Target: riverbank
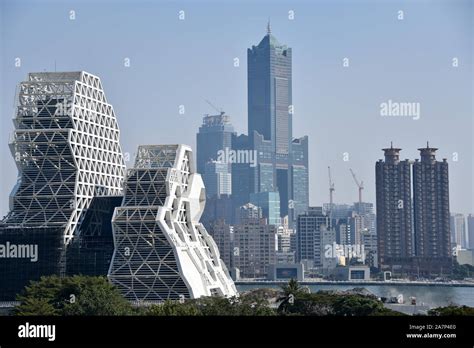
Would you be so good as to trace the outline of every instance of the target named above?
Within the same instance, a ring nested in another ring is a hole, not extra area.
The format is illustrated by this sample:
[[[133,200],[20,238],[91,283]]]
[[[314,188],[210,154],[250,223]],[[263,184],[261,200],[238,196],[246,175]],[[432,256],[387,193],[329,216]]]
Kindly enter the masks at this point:
[[[316,282],[312,281],[306,281],[299,283],[301,286],[308,287],[311,292],[315,293],[321,290],[340,290],[342,291],[355,288],[364,288],[379,297],[385,297],[387,298],[396,297],[401,293],[406,300],[412,297],[417,297],[417,304],[430,306],[430,308],[443,307],[451,305],[465,305],[470,307],[474,307],[474,289],[471,283],[466,284],[468,285],[437,282],[426,283],[416,282],[366,282],[336,282],[320,281]],[[236,282],[236,286],[239,292],[262,288],[279,288],[287,282],[246,282]]]
[[[354,281],[340,281],[318,280],[309,280],[307,279],[299,282],[302,285],[338,285],[347,286],[345,285],[360,286],[370,285],[379,286],[424,286],[447,287],[474,287],[474,282],[462,281],[441,282],[437,281],[410,281],[402,280],[380,281],[373,280],[367,281],[368,280]],[[235,285],[279,285],[287,283],[287,280],[278,280],[274,281],[266,280],[254,280],[247,279],[243,280],[235,281]]]

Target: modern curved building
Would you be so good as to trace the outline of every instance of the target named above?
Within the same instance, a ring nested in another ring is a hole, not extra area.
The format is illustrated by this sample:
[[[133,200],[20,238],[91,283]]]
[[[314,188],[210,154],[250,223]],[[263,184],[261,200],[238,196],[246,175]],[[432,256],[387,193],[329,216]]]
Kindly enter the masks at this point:
[[[232,296],[237,294],[236,288],[224,264],[220,258],[218,249],[213,239],[199,221],[205,206],[206,197],[203,182],[194,165],[191,147],[184,145],[151,145],[139,147],[134,167],[128,170],[124,188],[124,198],[121,206],[116,208],[112,220],[115,249],[108,275],[111,282],[116,285],[127,299],[140,303],[160,302],[169,299],[175,300],[217,295],[224,296]]]
[[[31,280],[36,280],[43,275],[56,274],[65,275],[67,266],[67,248],[71,241],[81,235],[81,224],[95,198],[105,196],[115,197],[122,195],[125,166],[119,140],[120,133],[112,105],[108,103],[99,78],[84,71],[74,72],[50,72],[30,73],[27,80],[20,83],[17,94],[18,100],[14,122],[15,130],[10,141],[10,148],[19,172],[19,179],[10,196],[10,211],[0,224],[0,244],[30,245],[38,248],[38,258],[34,263],[25,258],[5,258],[0,261],[0,298],[13,298]]]

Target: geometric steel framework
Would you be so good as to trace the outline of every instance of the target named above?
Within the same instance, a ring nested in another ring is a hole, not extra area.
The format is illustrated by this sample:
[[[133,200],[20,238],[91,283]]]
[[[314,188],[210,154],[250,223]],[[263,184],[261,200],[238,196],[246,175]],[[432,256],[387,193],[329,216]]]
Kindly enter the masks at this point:
[[[218,249],[213,239],[199,221],[205,206],[205,189],[200,175],[196,173],[191,148],[185,145],[152,145],[139,147],[134,168],[128,170],[124,190],[124,197],[122,206],[116,208],[112,222],[115,249],[108,275],[111,282],[115,284],[126,298],[133,302],[142,303],[160,302],[168,299],[197,298],[201,296],[232,296],[238,293],[224,263],[220,259]]]
[[[30,73],[28,80],[19,84],[19,103],[14,121],[15,129],[10,147],[19,171],[19,179],[10,196],[10,211],[3,222],[5,226],[17,225],[23,227],[64,227],[62,246],[66,247],[72,239],[79,234],[81,222],[94,196],[116,196],[122,194],[125,165],[119,142],[119,129],[112,105],[108,104],[99,78],[85,72],[46,72],[42,73]],[[65,263],[64,254],[59,263]]]

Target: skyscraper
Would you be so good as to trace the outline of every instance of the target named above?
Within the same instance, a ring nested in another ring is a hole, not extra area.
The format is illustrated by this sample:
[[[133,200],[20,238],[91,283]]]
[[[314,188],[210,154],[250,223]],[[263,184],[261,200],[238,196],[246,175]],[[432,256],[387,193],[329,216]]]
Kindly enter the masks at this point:
[[[10,196],[10,212],[0,224],[0,244],[10,243],[18,245],[38,245],[38,260],[32,262],[28,259],[6,259],[1,262],[1,298],[11,299],[31,280],[38,280],[40,276],[54,274],[65,275],[67,271],[67,248],[72,240],[81,236],[81,223],[85,218],[94,198],[98,196],[121,196],[125,166],[119,142],[119,129],[112,105],[107,102],[100,79],[94,75],[83,72],[55,72],[29,73],[27,81],[20,83],[16,116],[14,120],[15,128],[10,147],[19,171],[19,179]],[[106,205],[114,205],[110,200]]]
[[[221,219],[225,219],[226,223],[233,223],[234,208],[233,204],[234,198],[231,194],[233,189],[232,168],[233,165],[231,156],[227,156],[232,150],[232,145],[233,139],[236,135],[229,116],[222,112],[218,115],[204,115],[202,124],[196,136],[197,144],[197,149],[196,153],[197,161],[197,171],[201,174],[206,189],[207,203],[203,214],[202,221],[208,228],[214,220]]]
[[[206,197],[203,182],[194,165],[191,148],[184,145],[151,145],[139,147],[134,167],[128,170],[124,190],[124,198],[121,206],[116,209],[112,220],[115,249],[108,276],[128,300],[142,302],[160,302],[168,299],[195,298],[214,295],[231,296],[236,294],[236,290],[225,265],[220,258],[216,244],[199,220],[204,208]]]
[[[463,249],[468,248],[468,238],[466,224],[466,220],[464,214],[457,213],[453,213],[450,217],[451,242],[452,246]]]
[[[211,160],[206,163],[205,166],[204,172],[202,176],[206,189],[206,193],[207,197],[211,197],[215,196],[218,198],[222,195],[230,195],[232,192],[232,185],[230,165],[228,163]]]
[[[218,115],[205,115],[203,118],[203,122],[199,129],[199,131],[196,136],[196,142],[197,146],[196,150],[197,164],[197,172],[201,174],[201,175],[205,173],[205,166],[207,162],[218,160],[219,155],[219,151],[224,151],[232,148],[232,137],[235,132],[229,116],[222,112]]]
[[[308,209],[309,203],[309,164],[308,157],[309,159],[308,144],[308,136],[304,136],[304,137],[293,139],[292,144],[291,170],[290,177],[291,181],[290,188],[289,215],[289,220],[295,222],[299,214],[303,214]]]
[[[265,140],[271,140],[272,148],[278,159],[288,159],[290,152],[292,133],[292,49],[284,45],[280,44],[271,32],[270,24],[268,24],[267,33],[257,46],[253,46],[247,51],[248,65],[248,133],[251,137],[254,131],[262,135]]]
[[[437,161],[435,156],[436,148],[430,148],[427,143],[427,148],[420,148],[421,161],[416,160],[413,166],[413,192],[415,235],[415,252],[417,257],[432,257],[434,258],[451,257],[450,228],[449,193],[448,164],[446,160],[441,162]]]
[[[432,147],[427,143],[427,147],[418,149],[420,152],[421,160],[416,160],[413,166],[413,193],[415,252],[421,271],[426,272],[430,274],[446,272],[450,270],[452,259],[451,237],[450,228],[449,185],[448,164],[446,159],[437,162],[435,154],[437,149]],[[464,224],[464,215],[462,219]]]
[[[263,216],[267,219],[267,223],[269,224],[278,226],[281,225],[280,210],[280,202],[278,192],[260,192],[256,193],[250,193],[250,203],[255,205],[261,208]]]
[[[468,248],[474,250],[474,216],[473,214],[469,214],[467,218],[468,236]]]
[[[308,206],[308,137],[292,140],[292,117],[293,113],[292,96],[292,49],[278,42],[271,32],[268,24],[267,33],[257,46],[253,46],[247,51],[248,65],[248,135],[249,147],[257,151],[258,157],[258,164],[253,168],[249,168],[250,176],[250,192],[279,192],[280,198],[280,212],[281,218],[289,214],[291,227],[294,223],[298,214],[304,212]]]
[[[400,153],[401,149],[392,147],[383,149],[385,156],[385,160],[379,160],[376,164],[376,212],[378,243],[378,252],[379,266],[383,269],[392,269],[392,266],[404,266],[414,254],[413,249],[413,244],[411,184],[411,166],[409,160],[400,161]]]

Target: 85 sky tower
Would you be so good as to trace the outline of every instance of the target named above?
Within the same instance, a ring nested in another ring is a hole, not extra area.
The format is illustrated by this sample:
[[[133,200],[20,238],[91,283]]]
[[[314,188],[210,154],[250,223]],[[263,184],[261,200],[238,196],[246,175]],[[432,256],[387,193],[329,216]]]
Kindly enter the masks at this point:
[[[267,33],[258,45],[248,49],[248,124],[249,146],[258,152],[258,165],[254,168],[250,168],[250,192],[265,192],[278,191],[280,195],[281,216],[289,215],[290,223],[296,220],[297,215],[308,209],[308,138],[292,139],[292,116],[293,112],[292,97],[292,49],[278,42],[271,32],[270,24],[268,24]]]

